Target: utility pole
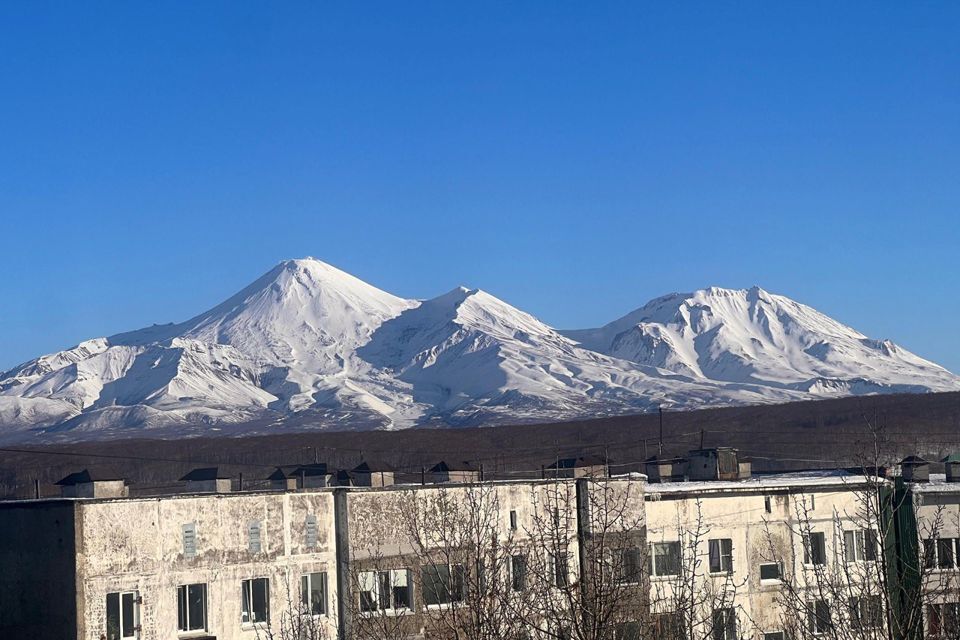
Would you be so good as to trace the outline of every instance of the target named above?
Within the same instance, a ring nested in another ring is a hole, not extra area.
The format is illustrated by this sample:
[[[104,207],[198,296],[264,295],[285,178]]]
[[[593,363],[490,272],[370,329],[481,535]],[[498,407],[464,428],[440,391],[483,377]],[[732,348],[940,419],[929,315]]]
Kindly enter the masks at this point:
[[[659,432],[658,453],[658,457],[662,458],[663,454],[663,412],[662,405],[658,405],[659,421]]]

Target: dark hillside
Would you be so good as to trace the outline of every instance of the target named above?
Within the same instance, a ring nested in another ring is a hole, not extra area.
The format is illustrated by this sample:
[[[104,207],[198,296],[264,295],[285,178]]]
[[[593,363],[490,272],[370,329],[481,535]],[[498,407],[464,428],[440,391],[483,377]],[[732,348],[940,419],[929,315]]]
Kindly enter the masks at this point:
[[[645,458],[658,452],[660,425],[657,413],[571,422],[482,428],[288,433],[266,436],[202,438],[166,440],[126,439],[107,442],[62,444],[43,447],[14,446],[0,449],[0,495],[30,497],[38,479],[43,495],[56,493],[55,481],[80,468],[109,468],[132,480],[134,494],[176,490],[179,477],[195,466],[221,465],[238,480],[242,472],[245,488],[259,487],[275,465],[322,461],[336,468],[351,468],[365,457],[383,460],[400,468],[411,481],[419,481],[421,468],[442,459],[482,462],[487,477],[539,476],[541,466],[560,456],[585,453],[608,456],[621,470],[638,469]],[[887,463],[914,452],[934,461],[960,448],[960,392],[919,395],[893,395],[663,413],[663,454],[675,456],[702,445],[736,447],[753,459],[755,471],[855,465],[864,452],[874,447],[870,423],[880,428]]]

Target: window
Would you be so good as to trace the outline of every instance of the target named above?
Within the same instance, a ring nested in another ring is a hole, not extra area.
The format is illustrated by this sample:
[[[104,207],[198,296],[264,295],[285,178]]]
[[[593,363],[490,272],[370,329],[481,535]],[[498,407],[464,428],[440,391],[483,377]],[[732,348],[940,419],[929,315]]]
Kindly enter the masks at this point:
[[[134,591],[126,592],[108,593],[106,597],[106,615],[107,631],[106,636],[107,640],[122,640],[135,639],[139,630],[139,607],[140,601],[138,593]]]
[[[618,624],[615,626],[613,636],[614,640],[641,640],[640,624],[637,622],[624,622]]]
[[[675,542],[653,543],[650,558],[650,574],[655,577],[664,576],[672,576],[679,575],[680,567],[680,542]]]
[[[960,559],[960,539],[954,538],[935,538],[924,540],[923,549],[924,560],[926,568],[931,569],[936,568],[949,570],[957,567]]]
[[[518,526],[518,522],[517,513],[515,510],[511,510],[509,514],[510,530],[517,530]]]
[[[765,496],[764,499],[764,506],[765,512],[769,514],[772,513],[772,504],[771,497],[769,496]]]
[[[461,601],[464,597],[465,571],[464,567],[459,564],[449,565],[442,564],[438,565],[428,565],[422,568],[421,577],[423,588],[423,599],[426,606],[449,604]]]
[[[620,549],[615,552],[616,567],[614,567],[617,578],[617,582],[623,584],[630,584],[640,582],[641,576],[641,555],[640,548],[628,548]]]
[[[551,554],[551,560],[554,576],[554,586],[561,587],[568,585],[569,570],[568,563],[568,553],[563,553]]]
[[[849,598],[848,602],[851,625],[854,629],[865,629],[878,628],[883,626],[883,609],[881,597],[877,595],[871,595],[860,597],[853,597]]]
[[[269,622],[269,580],[265,578],[242,580],[242,623],[248,624],[263,623]]]
[[[804,542],[804,564],[811,565],[824,565],[826,560],[825,543],[825,534],[822,532],[807,533]]]
[[[733,573],[732,539],[711,539],[709,542],[709,564],[711,573]]]
[[[409,571],[405,569],[362,572],[359,576],[360,588],[360,607],[362,612],[389,611],[404,611],[412,609],[412,599],[410,587]],[[425,584],[424,589],[428,590]]]
[[[513,591],[524,591],[526,588],[527,572],[527,560],[526,555],[520,554],[516,554],[511,556],[511,587]]]
[[[315,548],[317,546],[318,536],[318,530],[317,519],[315,515],[310,514],[306,516],[305,529],[305,544],[306,548],[311,549]]]
[[[251,521],[248,525],[248,549],[250,553],[260,553],[262,549],[261,540],[261,525],[259,521]]]
[[[956,638],[960,633],[960,603],[940,603],[927,605],[927,633],[929,638]]]
[[[182,527],[183,555],[188,558],[192,558],[196,556],[196,523],[186,523]]]
[[[713,640],[737,640],[737,622],[735,612],[733,608],[721,608],[713,611],[712,620],[712,636]]]
[[[683,619],[678,612],[652,613],[649,638],[668,638],[672,640],[678,640],[686,637]]]
[[[761,583],[765,582],[780,581],[782,577],[782,568],[780,563],[761,563],[759,569]]]
[[[877,541],[877,536],[875,531],[862,529],[856,530],[844,531],[844,554],[846,563],[855,562],[876,561],[878,548]]]
[[[318,616],[327,614],[327,576],[326,572],[315,572],[301,576],[301,603],[303,612]]]
[[[207,585],[203,583],[182,585],[177,588],[178,608],[178,631],[182,632],[199,631],[205,631],[207,627],[207,612],[206,597]]]
[[[765,632],[763,635],[763,640],[785,640],[785,633],[782,631],[776,631],[774,632]]]
[[[951,569],[957,566],[957,560],[956,547],[958,540],[953,538],[942,538],[937,540],[936,548],[937,560],[937,567],[943,569]]]
[[[832,627],[829,605],[825,600],[818,600],[808,604],[808,629],[811,634],[818,635],[828,633]]]

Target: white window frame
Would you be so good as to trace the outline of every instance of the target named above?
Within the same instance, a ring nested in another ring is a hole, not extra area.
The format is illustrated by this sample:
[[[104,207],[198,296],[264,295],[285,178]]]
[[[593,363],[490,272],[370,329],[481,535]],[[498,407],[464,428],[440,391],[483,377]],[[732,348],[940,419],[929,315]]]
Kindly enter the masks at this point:
[[[411,571],[405,567],[400,569],[372,570],[360,572],[358,576],[361,615],[369,617],[380,614],[393,615],[400,615],[412,613],[414,608],[412,576]],[[400,581],[405,582],[409,601],[408,605],[398,607],[394,597],[394,588]],[[389,585],[387,594],[388,606],[384,607],[381,606],[384,596],[382,592],[384,575],[389,579]],[[369,593],[374,608],[363,610],[362,592]]]
[[[758,575],[761,585],[768,585],[781,584],[783,581],[783,572],[784,570],[782,562],[762,562],[758,564]],[[778,570],[778,578],[762,578],[762,566],[776,566]]]
[[[827,566],[827,556],[826,533],[822,531],[808,531],[803,533],[802,540],[804,559],[803,565],[807,567]],[[814,562],[814,547],[812,540],[814,536],[818,536],[822,541],[820,547],[822,554],[821,562]]]
[[[105,595],[108,602],[111,596],[117,596],[118,614],[118,620],[119,626],[118,631],[117,640],[137,640],[140,635],[140,599],[139,592],[135,590],[127,590],[129,591],[109,592]],[[125,596],[130,596],[132,599],[132,613],[133,617],[132,626],[132,635],[124,635],[124,630],[123,601]],[[107,612],[105,609],[105,623],[108,623]],[[107,637],[109,638],[109,629],[107,629]]]
[[[651,542],[649,548],[650,557],[649,564],[649,571],[652,579],[662,579],[676,577],[680,572],[680,567],[682,563],[682,547],[680,541],[662,541],[660,542]],[[677,571],[670,573],[661,573],[658,564],[658,560],[657,547],[675,546],[677,551]]]
[[[807,624],[808,632],[814,636],[821,636],[830,633],[830,629],[833,625],[833,613],[831,603],[826,600],[813,600],[808,603],[808,616]],[[820,602],[824,603],[827,613],[826,628],[822,630],[819,628],[821,619],[818,614],[817,607]]]
[[[422,597],[426,610],[441,610],[447,608],[461,606],[464,602],[468,586],[467,582],[468,578],[466,566],[460,563],[453,563],[449,564],[439,563],[438,564],[426,565],[421,566],[421,582],[423,582],[423,570],[429,567],[447,567],[449,582],[446,586],[446,591],[451,594],[456,583],[456,575],[458,571],[461,572],[462,580],[460,586],[459,599],[450,599],[446,602],[431,603],[427,605],[427,595],[425,586],[421,584]]]
[[[713,575],[729,575],[734,573],[733,542],[730,538],[708,539],[708,565],[709,573]],[[719,565],[718,569],[715,571],[712,564],[714,547],[716,550],[716,555]],[[725,542],[729,547],[726,553],[724,551]]]
[[[932,559],[933,563],[932,570],[939,571],[955,571],[960,565],[960,558],[957,557],[960,555],[960,538],[953,538],[940,537],[929,539],[933,546],[933,554]],[[950,563],[943,567],[941,562],[941,543],[946,543],[950,546],[952,559]]]
[[[853,530],[843,530],[844,562],[849,563],[876,562],[879,552],[879,543],[877,533],[871,529],[851,529]],[[869,559],[868,546],[868,538],[871,543],[873,559]]]
[[[208,604],[207,600],[208,592],[207,583],[192,583],[188,584],[178,585],[177,590],[178,636],[188,636],[192,634],[197,634],[206,633],[209,625],[208,612]],[[203,624],[202,628],[196,629],[183,628],[180,623],[181,617],[181,597],[180,593],[183,589],[183,603],[186,608],[183,617],[186,622],[186,627],[189,627],[190,613],[190,593],[193,587],[201,587],[203,594],[202,614]]]
[[[735,607],[731,606],[727,606],[713,610],[711,617],[712,627],[711,637],[715,640],[738,640],[739,622]],[[719,631],[717,626],[718,618],[718,613],[723,623],[722,631]]]
[[[329,616],[328,595],[328,580],[326,571],[315,571],[301,575],[301,605],[305,607],[305,613],[316,618]],[[313,609],[311,596],[313,591],[315,576],[320,582],[320,590],[322,594],[321,603],[321,613],[314,613]]]
[[[269,578],[262,576],[241,580],[241,624],[245,627],[264,626],[269,624],[271,611],[270,594],[270,582]],[[266,618],[263,620],[253,620],[254,610],[253,587],[254,583],[261,580],[265,581],[266,589],[265,597],[266,611]],[[244,610],[244,597],[246,597],[249,607],[249,611]]]

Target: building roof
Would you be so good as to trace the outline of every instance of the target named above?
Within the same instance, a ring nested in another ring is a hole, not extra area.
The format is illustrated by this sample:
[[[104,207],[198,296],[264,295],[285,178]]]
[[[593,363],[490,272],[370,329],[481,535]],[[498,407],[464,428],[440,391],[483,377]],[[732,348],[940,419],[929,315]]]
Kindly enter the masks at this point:
[[[430,472],[434,472],[467,471],[477,471],[476,467],[470,463],[465,461],[461,461],[448,463],[443,460],[435,465],[430,470]]]
[[[286,473],[281,467],[277,467],[275,471],[270,474],[267,479],[270,480],[284,480],[291,476]]]
[[[847,490],[860,485],[866,485],[877,482],[877,478],[871,478],[843,469],[827,469],[810,471],[757,474],[749,479],[720,481],[716,480],[688,481],[665,483],[651,483],[644,488],[645,494],[654,499],[664,495],[689,493],[702,495],[717,493],[748,492],[771,490],[786,490],[803,487],[809,490],[818,488],[826,490],[839,489]]]
[[[930,464],[926,460],[916,455],[912,455],[903,459],[900,464],[903,465],[919,465]]]
[[[95,482],[125,480],[122,476],[112,471],[96,470],[92,471],[85,469],[79,472],[71,473],[56,483],[56,485],[63,486],[71,486]]]
[[[960,454],[955,453],[949,455],[945,457],[940,461],[943,463],[960,463]]]
[[[730,452],[737,453],[738,449],[731,447],[708,447],[706,448],[690,450],[689,454],[690,456],[699,455],[716,455],[722,452]]]
[[[314,463],[312,464],[302,465],[296,468],[292,473],[297,476],[313,477],[327,475],[330,473],[326,464],[324,463]]]
[[[658,464],[673,463],[680,463],[687,462],[687,459],[684,457],[678,457],[674,456],[670,457],[661,457],[657,455],[654,455],[647,458],[644,462],[648,464],[653,464],[660,463]]]
[[[179,479],[182,481],[208,481],[222,479],[230,479],[230,476],[219,472],[219,467],[208,467],[206,468],[199,468],[192,470]]]
[[[394,467],[380,460],[365,460],[351,470],[354,472],[364,473],[379,472],[393,472],[395,471]]]
[[[598,466],[604,466],[610,462],[599,456],[591,455],[589,456],[574,457],[559,459],[546,468],[553,469],[563,469],[578,468]]]
[[[338,486],[353,486],[353,478],[350,472],[346,470],[337,470],[333,475],[334,483]]]

